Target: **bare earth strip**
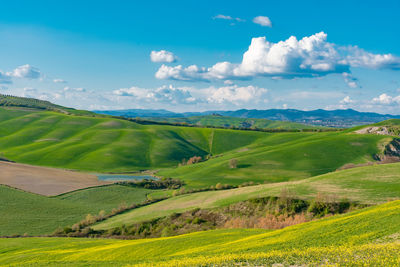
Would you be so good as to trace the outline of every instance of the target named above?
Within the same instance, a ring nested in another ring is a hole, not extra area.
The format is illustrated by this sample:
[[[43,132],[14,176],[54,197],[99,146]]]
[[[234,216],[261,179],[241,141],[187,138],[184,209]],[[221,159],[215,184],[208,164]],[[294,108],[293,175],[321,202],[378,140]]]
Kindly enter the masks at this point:
[[[99,181],[96,175],[88,174],[52,168],[34,166],[0,161],[0,184],[6,185],[26,191],[48,196],[56,195],[83,188],[108,184],[110,182]]]

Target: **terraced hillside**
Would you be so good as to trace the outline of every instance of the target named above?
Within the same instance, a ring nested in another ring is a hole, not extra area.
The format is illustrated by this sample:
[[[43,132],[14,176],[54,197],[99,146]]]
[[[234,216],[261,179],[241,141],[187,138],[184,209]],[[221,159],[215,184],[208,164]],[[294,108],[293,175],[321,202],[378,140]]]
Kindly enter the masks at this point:
[[[326,265],[353,266],[361,262],[367,266],[397,266],[400,262],[400,247],[398,234],[400,230],[400,200],[341,215],[334,216],[273,231],[236,229],[232,230],[221,230],[200,232],[173,237],[138,240],[126,240],[50,238],[0,239],[0,265],[16,264],[21,265],[44,265],[48,266],[71,265],[122,266],[128,264],[142,264],[140,266],[201,266],[207,265],[231,266],[241,262],[257,266],[277,264],[292,265],[314,264],[318,266],[322,264]]]

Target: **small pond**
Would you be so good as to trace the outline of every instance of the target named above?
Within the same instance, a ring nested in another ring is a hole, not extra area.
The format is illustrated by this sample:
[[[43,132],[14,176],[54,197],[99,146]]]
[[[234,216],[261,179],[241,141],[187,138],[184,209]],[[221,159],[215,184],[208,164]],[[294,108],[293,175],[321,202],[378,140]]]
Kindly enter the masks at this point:
[[[134,175],[116,174],[97,174],[98,179],[104,181],[124,181],[141,180],[145,179],[152,180],[156,180],[157,178],[153,176],[149,175]]]

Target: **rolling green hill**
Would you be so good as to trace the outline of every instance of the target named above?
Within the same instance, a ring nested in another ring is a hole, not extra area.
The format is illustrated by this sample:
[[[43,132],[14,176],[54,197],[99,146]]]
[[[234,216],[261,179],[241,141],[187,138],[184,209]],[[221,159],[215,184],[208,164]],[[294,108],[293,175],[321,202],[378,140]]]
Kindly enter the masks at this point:
[[[175,166],[184,159],[188,159],[194,156],[205,156],[211,153],[220,153],[249,144],[262,137],[264,133],[200,128],[177,127],[160,125],[142,125],[129,121],[116,119],[85,116],[74,116],[48,111],[43,112],[27,110],[0,108],[0,152],[5,158],[19,162],[31,164],[101,172],[119,171],[119,172]],[[223,146],[214,144],[213,139],[217,140],[232,135],[234,142]]]
[[[188,127],[180,127],[164,125],[144,125],[125,120],[106,117],[76,116],[50,111],[38,111],[13,108],[0,108],[0,156],[17,162],[30,164],[97,172],[124,172],[151,169],[164,169],[159,175],[183,179],[191,187],[204,187],[220,183],[237,185],[247,181],[262,182],[277,182],[301,179],[329,172],[349,163],[363,163],[374,160],[374,155],[383,152],[382,143],[392,139],[386,136],[353,134],[348,131],[315,133],[311,132],[276,133]],[[176,168],[179,163],[194,156],[204,157],[213,154],[212,158],[202,163]],[[229,168],[230,159],[237,159],[237,168]]]
[[[266,129],[294,130],[326,129],[326,127],[318,126],[314,126],[292,122],[284,121],[280,121],[264,119],[260,119],[244,118],[223,116],[211,115],[205,115],[201,116],[185,117],[172,118],[168,118],[156,117],[150,119],[152,120],[161,122],[176,123],[186,123],[192,125],[218,127],[223,127],[230,128],[228,127],[239,128]]]
[[[400,247],[398,234],[400,230],[400,201],[395,201],[342,215],[338,215],[273,231],[235,229],[198,232],[174,237],[137,240],[46,238],[0,239],[0,265],[36,265],[51,266],[67,265],[82,266],[86,265],[107,266],[121,266],[129,264],[143,264],[137,266],[202,266],[206,265],[231,266],[240,263],[259,266],[276,264],[293,265],[314,265],[355,266],[361,263],[367,266],[397,266],[400,262]]]
[[[102,210],[109,212],[114,208],[124,202],[128,204],[140,203],[146,200],[146,194],[152,190],[115,185],[91,188],[72,192],[55,197],[47,197],[18,190],[0,185],[0,202],[7,205],[0,205],[0,236],[17,234],[22,235],[26,233],[30,235],[34,235],[49,234],[59,227],[69,226],[85,218],[86,214],[97,214]]]
[[[35,109],[42,110],[46,110],[59,112],[67,114],[80,115],[102,116],[95,113],[88,111],[82,110],[78,110],[71,108],[69,108],[54,104],[48,101],[31,98],[20,97],[0,94],[0,107],[15,107]]]
[[[367,135],[353,134],[349,132],[336,132],[332,133],[290,133],[268,134],[249,145],[224,153],[218,157],[201,163],[162,171],[158,174],[182,179],[189,185],[195,187],[201,187],[205,185],[214,185],[218,182],[237,185],[250,180],[256,182],[277,182],[297,180],[333,171],[351,162],[357,164],[374,161],[373,156],[382,152],[380,145],[392,139],[381,135]],[[237,168],[230,168],[229,162],[234,158],[237,162]],[[222,146],[232,139],[226,138],[218,141],[218,145]]]
[[[386,202],[387,200],[400,198],[400,163],[394,163],[361,167],[338,171],[293,182],[286,182],[245,187],[227,190],[202,192],[177,196],[151,205],[132,210],[108,219],[95,225],[93,229],[108,229],[126,224],[126,225],[163,216],[168,216],[175,212],[182,212],[198,208],[217,208],[253,198],[259,198],[269,196],[279,196],[283,189],[287,190],[295,197],[305,199],[313,199],[317,194],[321,194],[337,200],[346,199],[365,204],[373,204]]]

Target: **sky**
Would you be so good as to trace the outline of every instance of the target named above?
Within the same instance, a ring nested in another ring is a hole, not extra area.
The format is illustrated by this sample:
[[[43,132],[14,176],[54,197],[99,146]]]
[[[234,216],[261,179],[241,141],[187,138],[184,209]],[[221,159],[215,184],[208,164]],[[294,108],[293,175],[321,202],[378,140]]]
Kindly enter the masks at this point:
[[[305,110],[322,109],[352,109],[383,113],[400,114],[400,0],[364,1],[250,1],[90,1],[25,1],[1,1],[0,32],[0,93],[19,96],[32,97],[75,108],[93,110],[116,109],[165,109],[177,112],[189,111],[288,108]]]

